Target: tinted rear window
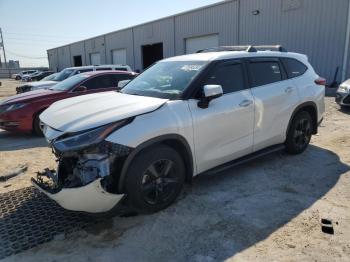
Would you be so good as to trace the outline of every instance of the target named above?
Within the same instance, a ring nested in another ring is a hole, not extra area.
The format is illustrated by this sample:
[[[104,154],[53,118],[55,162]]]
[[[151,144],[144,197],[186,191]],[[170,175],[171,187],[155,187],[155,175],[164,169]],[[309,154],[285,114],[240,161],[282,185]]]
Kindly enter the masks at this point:
[[[127,71],[127,68],[115,68],[115,70],[120,71]]]
[[[252,87],[260,86],[269,84],[283,80],[282,79],[282,75],[280,66],[278,62],[271,61],[268,61],[264,62],[250,62],[250,74]]]
[[[96,71],[101,71],[112,70],[112,68],[108,67],[104,67],[102,68],[96,68]]]
[[[292,78],[297,77],[302,75],[306,72],[307,68],[308,67],[301,62],[295,59],[289,58],[281,58],[282,61],[286,70],[288,78]]]

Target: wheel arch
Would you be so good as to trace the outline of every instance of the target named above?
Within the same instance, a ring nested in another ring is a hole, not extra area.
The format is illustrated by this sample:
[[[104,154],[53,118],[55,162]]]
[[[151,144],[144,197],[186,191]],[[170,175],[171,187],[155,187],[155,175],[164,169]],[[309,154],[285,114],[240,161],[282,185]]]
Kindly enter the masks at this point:
[[[42,112],[48,108],[48,106],[44,107],[42,107],[38,110],[32,115],[32,130],[34,131],[35,120],[37,116],[38,118],[39,116]]]
[[[124,192],[125,186],[125,182],[127,171],[134,158],[142,151],[149,148],[160,144],[169,146],[178,152],[180,156],[183,160],[185,165],[186,171],[185,178],[187,182],[191,182],[193,176],[194,170],[193,157],[191,148],[187,141],[183,136],[176,134],[168,134],[166,135],[162,135],[151,139],[144,142],[139,145],[131,152],[127,158],[124,163],[119,177],[118,186],[118,192]]]
[[[305,102],[296,107],[292,114],[287,127],[286,134],[287,135],[290,129],[293,118],[294,120],[295,115],[302,111],[305,111],[309,113],[312,119],[313,123],[313,134],[317,134],[318,130],[318,119],[317,106],[315,102],[309,101],[307,102]]]

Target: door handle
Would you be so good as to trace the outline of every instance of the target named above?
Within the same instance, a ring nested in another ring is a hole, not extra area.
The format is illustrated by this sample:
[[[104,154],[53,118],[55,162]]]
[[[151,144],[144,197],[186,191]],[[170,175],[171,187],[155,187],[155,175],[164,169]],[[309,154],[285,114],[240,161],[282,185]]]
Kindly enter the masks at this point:
[[[292,90],[295,88],[291,87],[287,87],[285,90],[286,93],[290,93],[294,91]]]
[[[247,107],[253,103],[253,101],[251,100],[246,100],[248,99],[244,100],[238,105],[241,107]]]

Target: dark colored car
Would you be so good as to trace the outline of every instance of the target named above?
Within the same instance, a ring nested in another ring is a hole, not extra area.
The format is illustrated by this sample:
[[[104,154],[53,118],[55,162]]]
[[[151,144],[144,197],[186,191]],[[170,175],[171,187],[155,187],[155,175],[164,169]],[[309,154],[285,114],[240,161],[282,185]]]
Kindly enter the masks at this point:
[[[54,73],[53,71],[44,71],[40,72],[36,74],[34,74],[29,77],[30,79],[30,81],[39,81],[47,76],[48,76]]]
[[[28,92],[10,97],[0,102],[0,128],[8,131],[26,133],[33,132],[40,135],[41,133],[39,115],[43,111],[53,103],[60,100],[72,97],[99,92],[117,90],[118,81],[133,79],[137,74],[133,72],[119,71],[95,71],[76,75],[56,84],[48,89],[41,89]]]

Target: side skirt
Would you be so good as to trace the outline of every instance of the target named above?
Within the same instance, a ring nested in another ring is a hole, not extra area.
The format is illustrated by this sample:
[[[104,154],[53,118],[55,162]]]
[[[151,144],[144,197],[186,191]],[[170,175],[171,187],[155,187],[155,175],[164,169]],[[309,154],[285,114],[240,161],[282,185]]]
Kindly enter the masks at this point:
[[[250,154],[234,160],[221,165],[213,168],[202,173],[200,174],[207,174],[205,175],[211,174],[209,175],[224,171],[238,165],[240,165],[250,161],[269,154],[283,150],[286,146],[283,144],[279,144],[277,145],[271,146],[266,148]]]

